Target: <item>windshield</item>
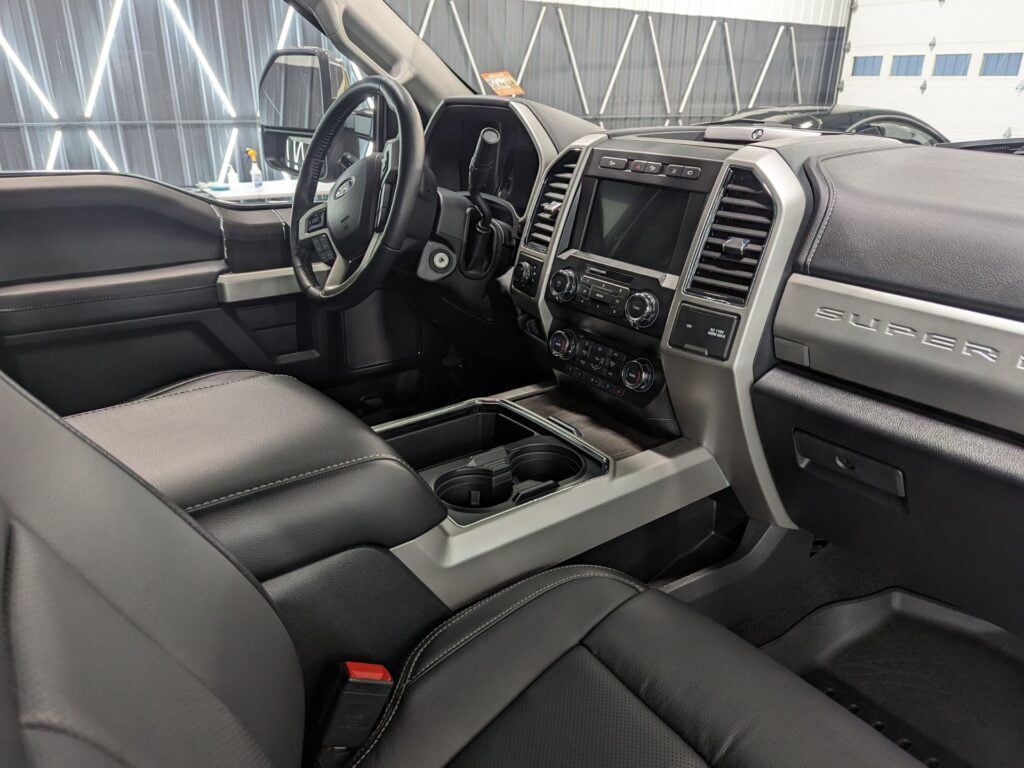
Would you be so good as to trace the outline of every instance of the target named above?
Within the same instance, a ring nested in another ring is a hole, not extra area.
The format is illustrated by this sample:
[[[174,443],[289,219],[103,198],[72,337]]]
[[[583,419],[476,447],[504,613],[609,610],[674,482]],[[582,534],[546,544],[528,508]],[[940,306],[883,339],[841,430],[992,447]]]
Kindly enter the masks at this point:
[[[387,0],[396,13],[476,92],[524,96],[613,129],[737,120],[884,136],[918,144],[996,139],[1011,150],[1024,144],[1024,2],[1017,0],[610,0]],[[360,69],[282,0],[3,0],[0,4],[0,172],[105,171],[145,176],[225,201],[262,203],[289,201],[307,139],[298,138],[268,162],[260,128],[260,77],[271,55],[284,48],[322,51],[330,67],[330,93],[362,77]],[[351,140],[360,153],[373,147],[365,129]],[[313,112],[300,122],[308,128],[318,117]]]
[[[825,0],[796,3],[779,0],[567,0],[555,4],[530,0],[488,0],[484,2],[417,2],[388,0],[392,7],[470,87],[481,93],[515,93],[589,119],[609,129],[656,125],[689,124],[726,119],[775,122],[799,127],[887,136],[914,143],[1024,137],[1024,2],[1013,0]]]

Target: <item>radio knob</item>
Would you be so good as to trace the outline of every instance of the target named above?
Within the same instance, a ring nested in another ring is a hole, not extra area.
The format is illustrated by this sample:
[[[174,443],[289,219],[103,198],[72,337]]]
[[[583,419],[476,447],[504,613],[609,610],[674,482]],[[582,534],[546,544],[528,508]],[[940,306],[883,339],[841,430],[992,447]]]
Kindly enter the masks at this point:
[[[577,347],[577,336],[572,330],[557,330],[551,336],[549,340],[549,348],[553,356],[559,359],[569,359],[574,355]]]
[[[642,393],[648,391],[654,383],[655,373],[653,364],[645,358],[636,358],[626,362],[622,367],[620,376],[625,387],[634,392]]]
[[[624,310],[626,317],[632,326],[643,329],[649,327],[657,320],[660,310],[660,305],[657,296],[648,291],[643,291],[631,295],[626,302]]]
[[[565,303],[570,301],[575,297],[578,285],[578,279],[576,271],[567,267],[556,272],[551,278],[549,285],[549,290],[556,300]]]

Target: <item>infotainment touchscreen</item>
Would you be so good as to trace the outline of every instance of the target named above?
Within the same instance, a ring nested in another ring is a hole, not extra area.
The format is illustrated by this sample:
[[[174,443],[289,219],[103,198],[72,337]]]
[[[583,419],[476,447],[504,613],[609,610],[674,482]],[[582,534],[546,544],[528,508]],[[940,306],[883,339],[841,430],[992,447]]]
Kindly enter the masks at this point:
[[[693,215],[694,207],[691,203],[703,204],[705,195],[659,186],[600,178],[591,204],[580,248],[586,252],[661,272],[678,272],[695,229],[697,216]]]

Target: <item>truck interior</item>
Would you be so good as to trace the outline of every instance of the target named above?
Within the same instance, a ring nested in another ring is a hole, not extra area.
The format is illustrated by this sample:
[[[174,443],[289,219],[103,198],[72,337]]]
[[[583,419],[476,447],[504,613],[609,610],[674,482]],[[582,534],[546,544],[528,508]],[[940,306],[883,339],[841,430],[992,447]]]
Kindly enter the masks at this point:
[[[128,172],[0,173],[0,752],[4,766],[539,766],[1011,768],[1024,756],[1024,261],[1024,161],[1008,149],[907,143],[880,135],[749,119],[614,130],[527,98],[475,94],[383,0],[289,0],[291,7],[361,66],[366,77],[349,83],[324,50],[288,46],[272,54],[261,77],[261,156],[295,182],[286,202],[231,203]]]

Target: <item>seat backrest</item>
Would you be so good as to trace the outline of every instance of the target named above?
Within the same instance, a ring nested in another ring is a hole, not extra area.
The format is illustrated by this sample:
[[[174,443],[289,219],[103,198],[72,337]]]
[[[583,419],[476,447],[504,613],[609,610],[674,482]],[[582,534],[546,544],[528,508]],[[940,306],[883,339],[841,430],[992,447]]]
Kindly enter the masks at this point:
[[[296,766],[300,763],[304,699],[298,660],[287,632],[259,586],[177,509],[0,373],[0,584],[3,601],[0,631],[0,754],[4,765]]]

